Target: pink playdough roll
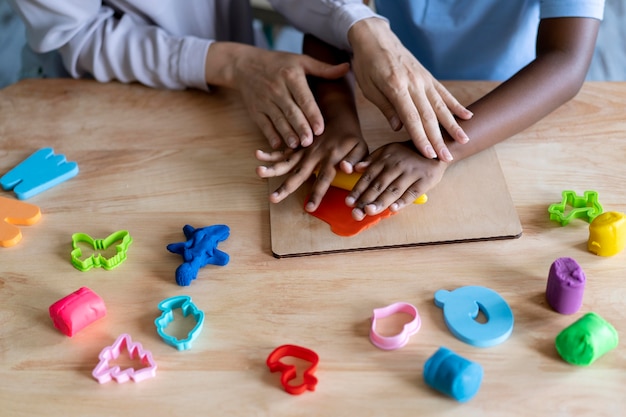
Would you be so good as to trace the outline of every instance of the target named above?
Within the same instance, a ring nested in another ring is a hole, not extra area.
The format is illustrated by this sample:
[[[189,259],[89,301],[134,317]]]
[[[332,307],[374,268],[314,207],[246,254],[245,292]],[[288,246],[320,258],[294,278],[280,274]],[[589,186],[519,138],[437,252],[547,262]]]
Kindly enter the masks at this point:
[[[49,313],[55,327],[67,336],[71,337],[78,332],[90,324],[106,315],[106,307],[102,298],[90,289],[86,287],[83,287],[74,292],[57,301],[49,307]]]

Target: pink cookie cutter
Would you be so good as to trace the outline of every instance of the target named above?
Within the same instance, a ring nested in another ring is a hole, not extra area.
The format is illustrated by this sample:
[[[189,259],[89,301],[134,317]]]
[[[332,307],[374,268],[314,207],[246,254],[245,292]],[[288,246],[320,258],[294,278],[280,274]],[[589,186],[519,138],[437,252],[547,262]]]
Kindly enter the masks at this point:
[[[374,309],[371,323],[370,334],[369,336],[372,343],[377,347],[384,350],[393,350],[401,348],[407,344],[410,337],[418,332],[421,326],[421,320],[417,308],[411,304],[404,302],[397,302],[385,307]],[[392,336],[384,336],[379,334],[376,329],[377,320],[391,316],[398,313],[406,313],[413,317],[413,320],[405,324],[401,332]]]
[[[143,349],[141,343],[133,342],[129,334],[121,334],[111,346],[107,346],[100,352],[99,357],[100,361],[94,369],[91,375],[101,384],[106,383],[114,379],[119,383],[123,383],[132,379],[135,382],[140,382],[156,375],[157,366],[153,359],[150,351]],[[124,349],[126,349],[131,359],[138,357],[144,366],[136,371],[134,368],[127,368],[122,370],[119,366],[110,366],[110,362],[118,358]]]
[[[103,300],[97,294],[87,287],[82,287],[76,291],[53,303],[49,308],[49,314],[55,327],[67,336],[71,337],[85,327],[106,315],[106,307]]]

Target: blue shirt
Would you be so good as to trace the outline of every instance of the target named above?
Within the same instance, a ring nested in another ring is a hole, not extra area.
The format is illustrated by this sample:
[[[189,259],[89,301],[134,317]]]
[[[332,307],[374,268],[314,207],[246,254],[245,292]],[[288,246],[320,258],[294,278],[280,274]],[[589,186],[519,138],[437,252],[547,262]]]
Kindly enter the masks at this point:
[[[567,17],[584,17],[603,19],[604,0],[376,0],[376,11],[389,20],[392,29],[403,43],[432,74],[435,78],[443,80],[506,80],[534,59],[539,20],[544,18]]]

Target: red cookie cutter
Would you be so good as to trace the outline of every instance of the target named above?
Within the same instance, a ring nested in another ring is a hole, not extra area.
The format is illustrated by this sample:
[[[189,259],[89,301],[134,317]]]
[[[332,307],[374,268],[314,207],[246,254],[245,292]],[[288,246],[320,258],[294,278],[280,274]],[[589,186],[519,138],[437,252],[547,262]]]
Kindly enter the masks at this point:
[[[266,362],[271,372],[281,371],[280,383],[289,394],[296,395],[302,394],[306,390],[314,391],[318,380],[313,374],[316,370],[319,362],[319,356],[313,351],[306,348],[294,345],[282,345],[275,349],[268,357]],[[304,371],[302,384],[297,385],[292,385],[288,383],[296,378],[296,367],[290,364],[286,364],[280,361],[284,357],[293,357],[307,361],[312,364]]]
[[[106,315],[106,307],[103,300],[97,294],[87,287],[83,287],[57,301],[49,307],[49,313],[55,327],[67,336],[71,337],[85,327]]]

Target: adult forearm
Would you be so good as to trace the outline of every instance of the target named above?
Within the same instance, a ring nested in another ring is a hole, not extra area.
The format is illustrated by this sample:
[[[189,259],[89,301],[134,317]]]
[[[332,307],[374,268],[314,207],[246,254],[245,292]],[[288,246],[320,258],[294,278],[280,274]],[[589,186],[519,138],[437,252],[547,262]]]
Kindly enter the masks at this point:
[[[174,36],[155,26],[140,22],[129,15],[117,16],[113,8],[105,5],[99,0],[79,0],[67,1],[45,0],[11,0],[12,5],[25,23],[28,43],[35,52],[59,51],[68,72],[74,77],[78,78],[88,73],[100,81],[119,80],[123,82],[139,82],[149,86],[179,89],[188,87],[207,88],[204,79],[204,60],[210,41],[193,37]]]

